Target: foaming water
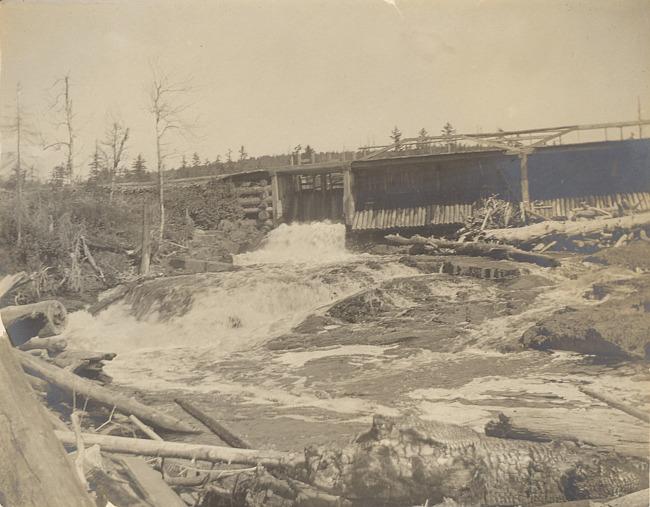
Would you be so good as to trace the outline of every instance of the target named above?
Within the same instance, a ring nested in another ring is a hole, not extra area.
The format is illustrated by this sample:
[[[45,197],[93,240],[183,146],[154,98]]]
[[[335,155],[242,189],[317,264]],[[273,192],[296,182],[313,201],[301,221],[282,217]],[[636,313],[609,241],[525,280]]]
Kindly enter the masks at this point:
[[[255,349],[269,340],[289,331],[315,310],[356,292],[395,277],[413,275],[414,270],[397,262],[369,263],[370,257],[346,252],[344,243],[345,227],[339,224],[319,224],[282,226],[272,232],[264,249],[236,258],[241,270],[224,273],[206,273],[153,280],[136,289],[125,302],[113,305],[94,317],[83,311],[70,315],[69,325],[64,335],[73,347],[118,353],[115,363],[137,360],[137,353],[154,352],[161,361],[167,353],[171,359],[178,356],[178,349],[185,349],[190,356],[198,352],[204,357],[219,358],[237,352]]]
[[[267,264],[272,263],[286,264],[307,263],[313,265],[352,260],[356,257],[345,249],[345,226],[341,224],[334,224],[327,222],[318,222],[307,224],[283,224],[269,233],[263,248],[257,251],[235,256],[234,263],[240,265],[246,265],[262,263]]]

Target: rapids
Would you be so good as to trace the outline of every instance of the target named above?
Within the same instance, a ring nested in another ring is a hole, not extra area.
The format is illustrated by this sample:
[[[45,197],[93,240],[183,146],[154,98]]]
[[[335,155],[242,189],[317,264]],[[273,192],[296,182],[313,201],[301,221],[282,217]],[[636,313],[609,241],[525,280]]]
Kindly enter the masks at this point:
[[[549,285],[533,288],[533,295],[518,302],[517,289],[507,295],[494,282],[437,274],[425,275],[399,262],[399,257],[352,253],[345,249],[345,227],[338,223],[283,225],[272,231],[262,249],[235,257],[238,271],[177,276],[153,280],[139,287],[122,302],[115,304],[93,317],[85,311],[72,313],[64,335],[71,348],[118,353],[104,368],[116,385],[153,394],[169,410],[179,410],[169,399],[189,393],[225,423],[233,422],[254,445],[297,450],[309,442],[343,441],[367,424],[372,414],[396,415],[413,412],[421,417],[463,424],[479,429],[499,411],[522,418],[522,406],[531,417],[522,421],[534,428],[534,424],[563,426],[580,409],[580,428],[586,439],[602,427],[602,411],[592,410],[586,418],[584,409],[594,404],[577,387],[586,381],[615,391],[634,402],[641,402],[648,380],[630,368],[595,366],[579,354],[550,354],[534,351],[505,351],[528,327],[557,309],[580,302],[591,283],[570,280],[561,269],[529,268]],[[338,301],[371,289],[370,307],[379,301],[389,311],[351,322],[325,318],[326,311]],[[623,431],[636,431],[624,421],[616,421]],[[401,333],[406,341],[382,339]],[[289,335],[292,346],[276,345]],[[548,405],[555,407],[553,419],[548,419]],[[437,340],[447,345],[436,348]]]

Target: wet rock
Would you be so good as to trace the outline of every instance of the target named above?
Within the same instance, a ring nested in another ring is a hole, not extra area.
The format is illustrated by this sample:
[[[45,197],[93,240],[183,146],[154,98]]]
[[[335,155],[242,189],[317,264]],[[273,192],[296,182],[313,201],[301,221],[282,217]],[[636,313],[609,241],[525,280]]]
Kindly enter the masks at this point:
[[[650,358],[650,316],[644,311],[635,310],[612,313],[612,308],[590,307],[578,307],[557,312],[528,329],[520,339],[524,347],[542,350],[565,350],[594,355],[627,358]]]

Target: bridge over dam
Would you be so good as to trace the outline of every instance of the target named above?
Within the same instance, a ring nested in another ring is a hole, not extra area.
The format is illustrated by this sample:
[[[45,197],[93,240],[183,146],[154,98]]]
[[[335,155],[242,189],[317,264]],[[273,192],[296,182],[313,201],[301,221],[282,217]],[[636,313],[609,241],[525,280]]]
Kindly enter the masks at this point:
[[[321,163],[309,163],[267,168],[249,172],[216,176],[233,182],[247,217],[272,222],[274,227],[284,223],[331,220],[345,223],[350,234],[411,230],[416,232],[457,227],[464,222],[481,200],[493,195],[547,218],[569,217],[572,211],[583,203],[603,209],[623,203],[638,210],[650,210],[650,139],[644,138],[644,129],[650,133],[650,120],[621,123],[563,127],[481,134],[458,134],[407,139],[388,146],[360,149],[351,160],[337,160]],[[200,184],[210,177],[170,180],[169,184]],[[597,134],[605,140],[592,140]]]

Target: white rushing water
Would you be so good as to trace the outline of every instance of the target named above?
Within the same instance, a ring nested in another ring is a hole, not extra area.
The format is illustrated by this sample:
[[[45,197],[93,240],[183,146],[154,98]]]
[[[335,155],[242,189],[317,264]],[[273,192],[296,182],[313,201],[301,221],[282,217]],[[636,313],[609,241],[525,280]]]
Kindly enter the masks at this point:
[[[349,253],[345,247],[345,227],[340,224],[317,223],[309,224],[284,225],[272,231],[265,246],[258,251],[237,256],[234,263],[242,267],[239,271],[220,273],[206,273],[155,280],[138,289],[131,304],[124,302],[113,305],[94,317],[83,310],[70,315],[68,328],[64,335],[73,347],[97,351],[116,352],[118,356],[109,367],[116,365],[137,368],[137,356],[143,352],[154,353],[160,361],[197,355],[213,358],[225,357],[232,353],[251,350],[290,330],[312,312],[337,300],[391,278],[415,274],[414,270],[395,261],[372,262],[373,256]]]

